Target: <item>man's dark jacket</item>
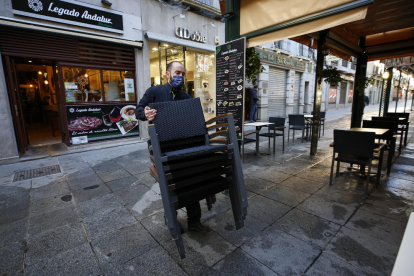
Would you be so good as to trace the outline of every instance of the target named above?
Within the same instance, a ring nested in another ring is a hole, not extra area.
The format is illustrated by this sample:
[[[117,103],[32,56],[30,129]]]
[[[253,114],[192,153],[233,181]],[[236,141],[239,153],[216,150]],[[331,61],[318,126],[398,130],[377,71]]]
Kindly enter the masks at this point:
[[[178,100],[190,99],[191,97],[190,95],[183,91],[176,92],[172,91],[172,87],[168,82],[166,85],[162,85],[150,87],[145,93],[141,99],[137,107],[136,114],[136,118],[139,120],[146,121],[147,119],[145,116],[145,107],[150,105],[148,103],[160,102],[164,102]],[[175,96],[171,93],[174,92]]]
[[[257,98],[257,94],[255,89],[251,88],[249,91],[250,95],[250,104],[252,105],[256,105],[256,103],[259,99]]]

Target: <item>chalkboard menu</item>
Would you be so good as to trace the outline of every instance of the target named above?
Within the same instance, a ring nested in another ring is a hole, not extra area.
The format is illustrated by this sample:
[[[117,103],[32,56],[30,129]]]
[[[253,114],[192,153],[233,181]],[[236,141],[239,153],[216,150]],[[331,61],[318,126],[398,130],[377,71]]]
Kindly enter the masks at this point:
[[[86,136],[89,140],[96,140],[112,138],[125,136],[138,135],[138,121],[135,116],[136,106],[134,105],[120,104],[110,104],[106,105],[67,105],[66,108],[67,126],[70,139],[77,137],[82,137]]]
[[[242,38],[220,45],[216,47],[216,114],[217,116],[229,113],[233,114],[238,139],[242,139],[243,135],[244,107],[244,92],[245,70],[245,38]]]

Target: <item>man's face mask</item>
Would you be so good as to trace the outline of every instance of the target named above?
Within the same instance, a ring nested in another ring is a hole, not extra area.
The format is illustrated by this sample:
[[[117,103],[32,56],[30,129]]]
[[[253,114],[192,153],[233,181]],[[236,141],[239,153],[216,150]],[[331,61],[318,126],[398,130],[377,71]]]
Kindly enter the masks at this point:
[[[172,87],[176,89],[180,89],[183,86],[184,80],[182,76],[174,76],[171,80],[170,78],[170,83]]]

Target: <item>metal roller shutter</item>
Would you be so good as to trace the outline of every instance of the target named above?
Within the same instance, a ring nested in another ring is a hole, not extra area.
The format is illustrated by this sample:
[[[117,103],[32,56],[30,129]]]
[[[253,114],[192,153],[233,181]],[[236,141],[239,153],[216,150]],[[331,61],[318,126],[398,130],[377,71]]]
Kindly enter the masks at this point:
[[[294,99],[293,114],[299,114],[299,102],[301,81],[301,74],[297,72],[296,72],[295,76],[294,91]]]
[[[272,67],[269,67],[269,77],[268,112],[268,117],[286,117],[286,93],[287,71],[285,70]]]

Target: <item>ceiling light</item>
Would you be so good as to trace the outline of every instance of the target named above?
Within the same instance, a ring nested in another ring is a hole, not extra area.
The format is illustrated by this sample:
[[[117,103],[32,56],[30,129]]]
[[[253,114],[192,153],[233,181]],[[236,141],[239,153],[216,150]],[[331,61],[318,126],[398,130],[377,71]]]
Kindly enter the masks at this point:
[[[388,79],[389,75],[389,72],[387,71],[386,70],[382,76],[383,79]]]
[[[44,83],[46,85],[48,85],[49,81],[48,83],[48,80],[45,80]]]
[[[155,47],[151,49],[154,51],[157,51],[159,49]]]
[[[32,83],[31,85],[30,83],[30,87],[33,87]]]
[[[28,60],[29,63],[32,63],[32,60]]]
[[[83,75],[87,78],[88,76],[88,74]]]
[[[165,48],[166,47],[170,46],[168,44],[164,44]]]
[[[37,74],[42,75],[42,72],[40,71],[37,72],[39,73]]]

